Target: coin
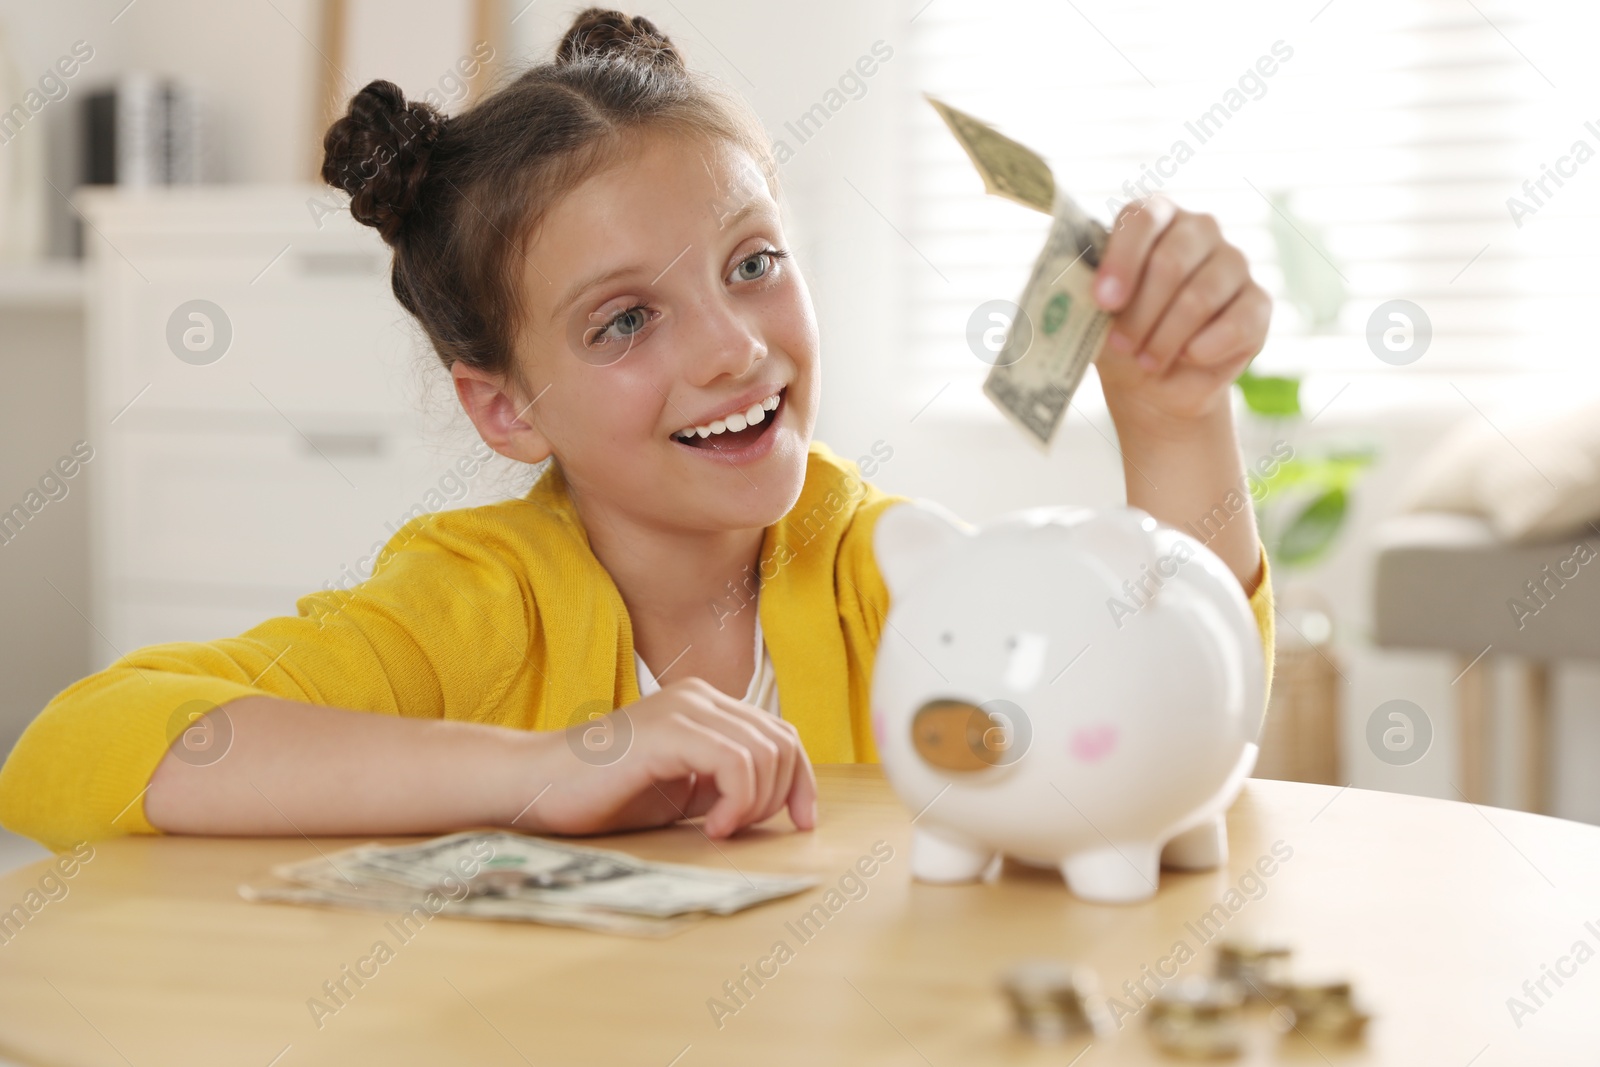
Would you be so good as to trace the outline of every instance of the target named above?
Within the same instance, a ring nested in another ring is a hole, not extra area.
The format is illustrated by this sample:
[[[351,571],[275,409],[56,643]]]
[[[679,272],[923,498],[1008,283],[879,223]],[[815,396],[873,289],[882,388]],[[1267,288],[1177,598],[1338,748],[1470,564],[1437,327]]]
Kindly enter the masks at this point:
[[[1294,978],[1281,986],[1279,1006],[1289,1013],[1293,1031],[1313,1043],[1320,1041],[1353,1041],[1361,1038],[1370,1017],[1353,1002],[1350,981],[1339,978]]]
[[[1243,1045],[1242,1025],[1244,991],[1240,983],[1199,976],[1190,976],[1164,986],[1155,996],[1146,1010],[1146,1026],[1152,1040],[1165,1051],[1189,1058],[1212,1058],[1238,1055]]]
[[[1216,977],[1221,980],[1237,982],[1244,987],[1247,998],[1260,1001],[1272,1001],[1277,998],[1291,952],[1283,942],[1250,936],[1235,936],[1219,945],[1216,963]]]
[[[1052,1041],[1076,1035],[1094,1035],[1098,1029],[1098,1019],[1091,1002],[1097,986],[1094,974],[1089,969],[1052,959],[1023,960],[1006,971],[1001,978],[1002,987],[1013,1008],[1018,1027],[1030,1036],[1040,1040]]]

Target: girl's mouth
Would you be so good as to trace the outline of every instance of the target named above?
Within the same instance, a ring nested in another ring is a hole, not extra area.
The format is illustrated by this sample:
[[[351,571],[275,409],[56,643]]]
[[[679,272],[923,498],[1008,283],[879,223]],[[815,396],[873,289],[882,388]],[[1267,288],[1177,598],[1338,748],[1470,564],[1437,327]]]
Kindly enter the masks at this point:
[[[672,440],[685,448],[704,453],[738,456],[763,443],[785,410],[787,391],[786,386],[777,393],[774,407],[757,406],[762,421],[751,423],[747,418],[750,412],[743,413],[747,417],[736,420],[746,422],[743,428],[735,430],[722,420],[712,423],[708,434],[702,437],[697,431],[690,431],[687,437],[678,432],[671,435]]]

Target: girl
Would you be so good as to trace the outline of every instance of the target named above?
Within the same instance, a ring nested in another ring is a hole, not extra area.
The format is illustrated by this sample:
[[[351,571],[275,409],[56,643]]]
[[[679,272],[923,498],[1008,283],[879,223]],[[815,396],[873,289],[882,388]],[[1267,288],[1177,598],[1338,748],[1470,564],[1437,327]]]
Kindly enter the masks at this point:
[[[551,460],[525,498],[415,518],[391,539],[367,583],[301,598],[296,616],[271,619],[234,639],[145,647],[59,693],[28,728],[0,773],[0,823],[58,849],[119,833],[364,835],[430,833],[488,825],[567,835],[646,827],[702,815],[713,839],[786,811],[801,830],[817,820],[811,761],[874,761],[868,680],[888,598],[872,554],[872,523],[895,501],[812,437],[821,370],[813,305],[782,237],[775,165],[762,127],[744,103],[686,68],[674,45],[648,20],[592,7],[577,16],[553,59],[450,119],[379,80],[365,87],[326,135],[323,177],[350,194],[352,214],[393,246],[393,293],[425,329],[480,436],[499,454],[530,464]],[[1174,525],[1205,515],[1245,483],[1229,407],[1229,383],[1263,344],[1270,302],[1212,220],[1156,199],[1121,213],[1097,279],[1097,298],[1117,315],[1099,370],[1124,453],[1129,502]],[[1247,507],[1210,542],[1250,595],[1271,663],[1271,607],[1265,560]]]

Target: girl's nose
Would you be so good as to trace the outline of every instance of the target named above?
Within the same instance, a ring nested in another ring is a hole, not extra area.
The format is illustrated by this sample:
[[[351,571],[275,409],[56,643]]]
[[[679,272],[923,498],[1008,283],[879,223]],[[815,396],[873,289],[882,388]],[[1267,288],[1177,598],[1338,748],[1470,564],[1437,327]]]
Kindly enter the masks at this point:
[[[767,346],[752,313],[737,307],[731,299],[713,297],[703,301],[693,314],[694,328],[690,334],[686,357],[688,376],[697,384],[709,384],[725,374],[734,378],[743,377],[756,363],[767,355]]]

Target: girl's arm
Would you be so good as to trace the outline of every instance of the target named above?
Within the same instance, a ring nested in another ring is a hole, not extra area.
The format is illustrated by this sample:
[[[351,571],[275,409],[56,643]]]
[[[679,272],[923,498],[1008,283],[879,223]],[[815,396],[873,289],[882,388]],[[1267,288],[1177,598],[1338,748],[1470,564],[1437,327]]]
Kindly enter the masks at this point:
[[[706,834],[720,838],[786,809],[802,830],[815,826],[815,779],[796,730],[789,724],[724,694],[700,679],[687,677],[585,728],[629,739],[625,747],[598,758],[570,731],[529,731],[461,721],[401,717],[339,709],[266,696],[241,697],[204,716],[190,728],[227,738],[226,748],[194,756],[179,739],[156,766],[143,802],[148,822],[166,832],[225,835],[365,835],[437,833],[483,826],[510,827],[530,832],[578,834],[655,827],[704,813]]]
[[[509,825],[517,809],[506,810],[512,796],[531,787],[537,764],[537,734],[460,721],[412,718],[330,708],[265,695],[240,698],[198,720],[192,729],[230,736],[221,758],[191,755],[180,738],[157,765],[144,798],[145,817],[157,828],[170,833],[243,835],[346,835],[432,833],[479,825]],[[225,718],[226,727],[204,720]],[[517,825],[532,826],[526,815]]]
[[[329,590],[300,598],[297,615],[271,618],[235,638],[148,646],[67,687],[31,722],[0,769],[0,824],[59,850],[116,835],[167,829],[229,834],[417,833],[489,823],[506,825],[548,784],[549,794],[514,823],[519,829],[575,833],[658,825],[685,815],[707,815],[706,832],[715,836],[766,817],[788,800],[796,823],[809,827],[811,771],[792,727],[722,694],[669,687],[625,708],[633,728],[626,757],[595,766],[578,758],[560,728],[572,720],[550,696],[553,672],[533,590],[555,590],[566,557],[547,544],[533,551],[524,509],[513,506],[437,513],[411,521],[391,539],[372,577],[351,591]]]
[[[1131,203],[1119,213],[1098,272],[1095,294],[1102,307],[1115,313],[1107,344],[1097,362],[1108,406],[1120,438],[1129,503],[1172,525],[1205,531],[1208,546],[1230,566],[1248,595],[1254,595],[1263,575],[1262,557],[1231,412],[1230,385],[1263,345],[1271,312],[1270,297],[1251,279],[1245,255],[1224,240],[1212,216],[1187,212],[1160,197]]]
[[[1254,595],[1265,570],[1248,485],[1231,415],[1225,410],[1196,423],[1171,424],[1165,432],[1119,428],[1128,503],[1199,538],[1231,568],[1247,596]]]

